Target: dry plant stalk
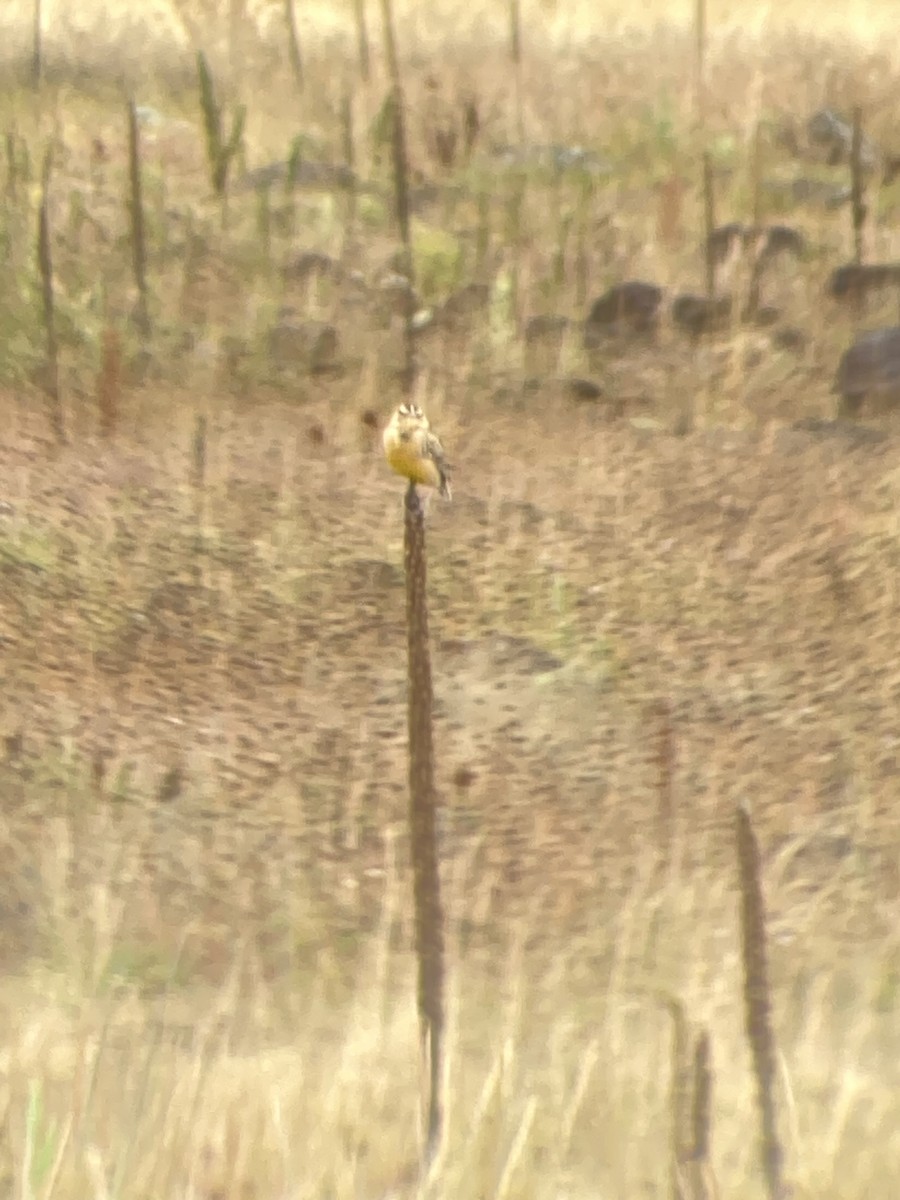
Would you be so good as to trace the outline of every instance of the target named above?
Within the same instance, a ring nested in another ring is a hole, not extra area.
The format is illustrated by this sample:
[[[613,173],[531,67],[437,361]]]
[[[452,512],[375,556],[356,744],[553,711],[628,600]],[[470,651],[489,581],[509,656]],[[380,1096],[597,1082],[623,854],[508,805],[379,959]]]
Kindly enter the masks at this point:
[[[752,223],[755,228],[760,228],[763,220],[763,199],[764,143],[759,121],[754,128],[753,147],[750,167],[751,171]],[[755,314],[760,307],[761,284],[763,256],[754,252],[748,284],[745,309],[746,314]]]
[[[411,481],[405,495],[404,557],[406,580],[408,655],[408,713],[410,802],[409,816],[414,887],[415,947],[418,970],[417,999],[423,1052],[429,1087],[426,1153],[428,1162],[437,1148],[442,1124],[441,1086],[444,1018],[444,932],[437,847],[436,804],[432,719],[432,686],[427,607],[427,563],[423,505],[415,485]]]
[[[142,179],[140,149],[140,133],[135,100],[130,98],[127,109],[129,161],[129,195],[128,206],[131,230],[132,262],[138,298],[135,314],[136,324],[142,339],[149,338],[150,328],[146,266],[146,242],[142,190]]]
[[[281,203],[281,212],[279,223],[282,233],[292,240],[295,235],[297,218],[296,186],[302,168],[304,147],[302,135],[292,139],[288,156],[284,181],[284,194]],[[265,201],[268,212],[268,220],[272,216],[269,197]],[[269,191],[268,187],[259,191]]]
[[[232,116],[230,131],[226,137],[223,131],[223,111],[217,99],[211,72],[205,55],[201,49],[197,54],[197,71],[210,177],[214,194],[220,200],[224,200],[230,168],[242,144],[246,115],[246,107],[240,104]]]
[[[15,125],[6,133],[7,180],[6,193],[10,200],[16,201],[19,197],[20,185],[27,186],[32,182],[32,166],[27,139],[19,137]]]
[[[203,414],[199,414],[196,419],[194,433],[192,441],[192,456],[191,460],[192,476],[192,484],[199,492],[205,487],[208,455],[208,424],[207,417]]]
[[[246,41],[244,32],[247,25],[249,0],[229,0],[226,6],[227,24],[227,53],[230,85],[234,94],[238,95],[242,94],[246,59],[245,47]]]
[[[365,8],[365,0],[354,0],[354,13],[357,35],[357,41],[360,75],[364,83],[368,83],[371,75],[371,58]]]
[[[190,483],[193,490],[194,550],[191,562],[191,569],[198,586],[202,584],[205,558],[203,529],[207,495],[206,490],[208,458],[208,422],[205,414],[197,414],[191,444],[190,471]]]
[[[509,318],[516,323],[519,319],[522,296],[522,283],[524,251],[528,244],[525,223],[526,192],[528,184],[526,172],[516,172],[512,178],[505,210],[506,221],[505,240],[512,249],[512,261],[509,276]]]
[[[344,92],[341,104],[341,137],[344,161],[349,171],[349,181],[347,189],[347,208],[346,233],[348,240],[353,238],[356,223],[358,199],[356,181],[356,155],[352,97],[349,92]]]
[[[56,333],[54,287],[48,207],[48,197],[49,183],[52,166],[52,150],[49,146],[45,153],[42,172],[42,185],[39,215],[38,246],[38,259],[41,278],[43,317],[45,331],[46,357],[44,387],[49,403],[50,423],[57,441],[61,445],[66,443],[65,428],[59,382],[58,342]]]
[[[43,72],[42,31],[42,0],[34,0],[32,31],[32,54],[31,73],[32,85],[36,91],[42,83]]]
[[[267,183],[261,183],[256,190],[257,201],[256,218],[256,227],[260,246],[264,260],[267,264],[271,262],[272,240],[272,223],[271,186]]]
[[[757,1088],[757,1099],[760,1121],[760,1160],[770,1200],[782,1200],[784,1193],[782,1176],[783,1152],[778,1135],[775,1104],[776,1048],[771,1016],[771,998],[768,971],[767,936],[761,878],[760,852],[749,814],[743,806],[737,806],[735,817],[735,829],[741,900],[741,942],[744,984],[745,1029],[751,1053]]]
[[[517,68],[521,65],[522,57],[521,16],[521,9],[520,0],[509,0],[510,32],[510,55],[513,66]]]
[[[476,204],[477,208],[474,261],[474,276],[478,279],[483,278],[491,247],[491,206],[492,194],[488,188],[483,187],[478,190]]]
[[[675,788],[676,744],[671,705],[667,700],[659,700],[654,707],[657,729],[654,760],[657,770],[658,798],[658,827],[661,846],[667,858],[671,855],[675,816]]]
[[[563,213],[560,217],[557,229],[557,240],[552,259],[551,276],[552,285],[554,290],[554,296],[558,296],[566,283],[568,250],[573,221],[571,213]]]
[[[523,92],[522,59],[521,5],[520,0],[509,0],[510,42],[510,54],[514,75],[516,117],[517,133],[519,144],[524,144],[525,137],[524,128],[524,109]]]
[[[673,1036],[671,1060],[671,1082],[670,1105],[671,1127],[670,1168],[670,1188],[671,1200],[691,1200],[686,1184],[683,1166],[690,1154],[692,1105],[691,1048],[691,1031],[684,1005],[675,995],[663,993],[661,997],[673,1020]]]
[[[118,424],[120,405],[122,370],[121,340],[117,330],[108,326],[103,333],[101,341],[101,362],[97,380],[96,393],[100,433],[104,437],[112,437]]]
[[[712,1087],[711,1045],[708,1030],[702,1029],[696,1038],[693,1057],[692,1102],[691,1124],[692,1130],[692,1155],[695,1160],[706,1160],[709,1156],[711,1136],[711,1111]]]
[[[404,274],[409,285],[405,293],[406,306],[404,328],[405,361],[403,373],[403,387],[408,394],[412,392],[416,374],[416,354],[414,320],[415,313],[414,260],[411,233],[409,199],[409,167],[407,151],[405,116],[402,92],[399,85],[394,88],[392,100],[392,153],[397,224],[403,249]]]
[[[289,56],[292,72],[299,91],[304,91],[305,80],[299,34],[296,17],[295,0],[285,0],[285,17]]]
[[[665,992],[658,994],[672,1017],[674,1034],[672,1048],[670,1187],[671,1200],[714,1200],[717,1192],[710,1162],[711,1126],[712,1072],[710,1062],[710,1042],[708,1033],[704,1028],[695,1036],[684,1005],[676,995]]]
[[[715,225],[715,198],[713,164],[710,151],[703,151],[703,196],[704,218],[705,274],[705,286],[707,298],[712,302],[714,298],[716,285],[716,266],[712,235]]]
[[[698,1033],[694,1045],[692,1069],[691,1132],[691,1186],[693,1190],[693,1200],[713,1200],[718,1195],[710,1159],[713,1074],[711,1058],[711,1044],[708,1031],[704,1028]]]
[[[695,73],[694,85],[695,117],[698,128],[702,128],[705,120],[706,100],[705,92],[706,68],[707,22],[707,7],[706,0],[696,0],[694,13]]]
[[[462,133],[465,161],[468,162],[481,132],[481,120],[478,102],[475,96],[467,96],[462,104]]]
[[[383,25],[384,43],[388,74],[392,87],[398,88],[401,82],[395,30],[393,16],[392,0],[381,0],[381,8]]]
[[[764,213],[764,197],[763,180],[765,164],[765,144],[760,124],[758,120],[754,128],[751,169],[752,224],[757,228],[762,225]]]
[[[574,262],[575,304],[580,310],[586,305],[589,289],[591,260],[590,249],[593,239],[593,223],[592,200],[594,193],[593,188],[585,186],[579,190],[576,211]]]
[[[676,246],[682,238],[684,181],[680,175],[673,173],[662,182],[658,190],[657,234],[659,240],[667,246]]]
[[[8,130],[5,139],[6,160],[7,166],[6,195],[11,202],[16,203],[18,195],[19,169],[19,157],[17,147],[17,137],[14,130]]]
[[[403,253],[403,273],[409,285],[406,291],[405,332],[405,363],[403,373],[403,389],[409,394],[413,388],[416,372],[415,340],[413,319],[415,315],[414,266],[410,217],[410,172],[406,131],[406,111],[399,66],[391,0],[381,0],[385,45],[385,52],[391,84],[391,93],[388,99],[390,122],[396,220]]]
[[[854,261],[861,266],[864,258],[863,240],[866,215],[862,161],[863,134],[862,129],[862,112],[860,106],[855,106],[853,112],[850,165],[851,171],[851,206],[854,242]]]

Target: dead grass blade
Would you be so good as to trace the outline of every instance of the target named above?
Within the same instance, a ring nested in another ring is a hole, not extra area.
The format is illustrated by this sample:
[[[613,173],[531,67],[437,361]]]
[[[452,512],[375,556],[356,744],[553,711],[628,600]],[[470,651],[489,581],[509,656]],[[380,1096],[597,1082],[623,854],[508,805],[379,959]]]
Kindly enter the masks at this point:
[[[101,341],[101,362],[96,385],[96,398],[99,417],[99,427],[101,436],[108,438],[114,435],[118,424],[120,405],[122,373],[122,362],[121,341],[118,331],[110,326],[104,330]]]
[[[230,169],[242,145],[246,119],[246,107],[240,104],[233,112],[229,131],[226,137],[224,130],[223,110],[217,98],[211,71],[205,55],[201,49],[197,54],[196,63],[211,185],[215,196],[224,203]]]
[[[302,93],[305,85],[303,62],[299,33],[296,16],[295,0],[285,0],[285,21],[286,25],[289,57],[292,71],[298,90]]]
[[[371,59],[365,5],[365,0],[354,0],[354,14],[357,36],[357,47],[360,76],[364,83],[368,83],[371,76]]]
[[[32,86],[36,91],[40,88],[43,76],[42,12],[42,0],[34,0],[32,28],[32,50],[31,73]]]
[[[865,202],[862,156],[863,145],[862,112],[860,106],[855,106],[853,112],[850,164],[851,172],[851,208],[854,244],[854,260],[859,266],[864,260],[864,229],[867,212]]]
[[[748,811],[739,805],[735,814],[735,830],[741,900],[741,943],[744,983],[745,1030],[750,1047],[757,1090],[757,1103],[760,1121],[760,1160],[770,1200],[782,1200],[785,1193],[783,1183],[783,1151],[778,1134],[775,1098],[776,1063],[776,1047],[771,1014],[771,996],[768,970],[767,937],[759,849]]]
[[[142,339],[148,339],[150,335],[150,325],[146,268],[146,241],[142,191],[142,178],[140,148],[140,131],[135,101],[132,97],[128,102],[127,112],[129,164],[129,194],[128,207],[130,223],[133,269],[138,298],[135,314],[135,322]]]
[[[704,1028],[695,1033],[685,1006],[678,996],[666,991],[658,991],[653,993],[669,1012],[673,1022],[670,1107],[671,1116],[670,1171],[670,1200],[715,1200],[717,1193],[710,1158],[711,1148],[712,1074],[709,1032]]]
[[[708,1031],[704,1027],[698,1034],[694,1043],[692,1075],[691,1128],[692,1135],[691,1158],[691,1174],[694,1200],[714,1200],[718,1194],[711,1162],[711,1128],[712,1098],[714,1078],[711,1053],[711,1041]]]
[[[660,998],[670,1013],[673,1023],[673,1034],[671,1058],[670,1118],[671,1124],[670,1175],[670,1190],[671,1200],[691,1200],[684,1173],[684,1163],[689,1156],[691,1143],[692,1093],[691,1062],[691,1030],[685,1007],[678,997],[668,993],[661,993]]]
[[[6,187],[6,197],[15,205],[18,196],[19,158],[17,150],[17,139],[14,129],[8,129],[5,136],[5,153],[7,170]]]
[[[516,125],[518,141],[521,146],[525,139],[524,124],[524,101],[523,96],[521,7],[520,0],[509,0],[510,48],[510,56],[514,74],[516,118]]]
[[[207,464],[208,425],[207,418],[204,414],[199,414],[196,419],[194,434],[192,444],[192,485],[201,491],[205,485]]]
[[[48,399],[50,422],[55,438],[60,445],[65,444],[66,435],[59,381],[59,362],[55,315],[55,305],[51,242],[48,206],[49,183],[52,169],[52,149],[48,147],[45,154],[42,172],[42,186],[39,212],[38,257],[41,280],[43,319],[45,334],[46,359],[44,378],[44,390]]]
[[[695,0],[694,19],[694,86],[695,118],[698,129],[702,129],[705,122],[706,98],[706,55],[707,33],[707,7],[706,0]]]
[[[344,161],[349,171],[347,193],[347,207],[345,235],[348,243],[354,238],[357,218],[358,194],[356,171],[356,153],[352,95],[347,90],[342,97],[340,115],[342,149]]]
[[[709,151],[705,151],[703,155],[703,195],[706,296],[711,303],[714,299],[716,286],[716,266],[715,257],[712,251],[712,235],[716,225],[714,175],[712,157]]]
[[[671,860],[675,827],[675,771],[677,750],[671,704],[666,699],[662,699],[653,706],[656,728],[654,760],[657,772],[658,805],[657,809],[658,829],[661,851],[666,860]]]

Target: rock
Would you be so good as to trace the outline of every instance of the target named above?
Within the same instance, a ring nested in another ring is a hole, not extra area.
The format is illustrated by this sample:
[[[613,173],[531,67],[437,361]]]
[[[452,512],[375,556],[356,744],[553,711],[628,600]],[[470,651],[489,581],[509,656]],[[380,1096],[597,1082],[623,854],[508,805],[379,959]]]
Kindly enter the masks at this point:
[[[858,300],[864,296],[881,290],[886,287],[900,284],[900,263],[866,264],[849,263],[838,267],[832,272],[827,285],[827,293],[836,300]]]
[[[836,375],[834,389],[840,397],[839,412],[841,416],[856,415],[865,399],[876,396],[889,405],[900,403],[900,326],[892,326],[860,335],[841,358]]]
[[[572,321],[566,316],[555,314],[540,314],[531,317],[526,321],[524,329],[524,341],[529,345],[548,342],[559,344],[572,325]]]
[[[565,380],[565,387],[568,394],[573,400],[583,402],[600,400],[604,395],[603,389],[594,381],[588,378],[572,376]]]
[[[727,329],[732,321],[733,300],[729,295],[716,296],[712,298],[700,294],[684,293],[676,297],[673,302],[671,312],[673,323],[680,329],[694,336]]]
[[[819,109],[808,119],[806,126],[806,139],[809,147],[813,154],[833,166],[849,162],[851,156],[853,136],[853,127],[851,122],[829,109]],[[876,146],[870,139],[863,135],[861,146],[860,160],[863,168],[870,169],[876,166],[879,156]]]
[[[489,284],[474,282],[457,289],[448,296],[439,309],[439,319],[443,328],[456,332],[467,331],[486,314],[490,304],[491,290]]]
[[[657,285],[641,281],[627,281],[613,286],[593,302],[584,323],[584,343],[587,348],[596,347],[606,334],[644,335],[654,333],[658,326],[659,311],[663,297],[663,290]]]
[[[788,254],[801,259],[807,251],[807,241],[802,233],[790,226],[782,224],[763,226],[760,231],[763,237],[762,255],[767,261],[781,254]]]
[[[412,333],[418,335],[437,328],[438,315],[433,308],[427,307],[418,310],[411,316],[409,327]]]
[[[238,192],[249,192],[268,188],[280,183],[286,186],[348,190],[354,187],[362,191],[371,191],[368,187],[361,184],[350,168],[342,164],[335,165],[322,162],[302,159],[291,168],[289,161],[278,161],[247,171],[235,186]]]
[[[819,438],[835,439],[843,442],[850,448],[865,448],[883,444],[887,441],[887,435],[882,431],[868,428],[851,421],[841,420],[832,420],[810,417],[796,421],[790,426],[791,430],[809,434]]]
[[[726,261],[743,246],[747,244],[748,227],[739,222],[730,222],[713,229],[707,238],[706,247],[716,265],[721,265]]]
[[[825,180],[801,176],[791,180],[769,179],[765,181],[764,186],[767,192],[781,202],[809,205],[820,205],[829,210],[835,210],[850,202],[852,195],[850,187]]]
[[[561,356],[566,337],[573,323],[568,317],[555,314],[541,314],[530,317],[526,322],[523,331],[525,346],[525,365],[528,370],[543,373],[553,373],[559,368]]]
[[[782,311],[775,305],[768,304],[750,308],[744,312],[743,317],[744,321],[758,328],[768,328],[776,324],[782,318]]]
[[[610,162],[591,151],[579,146],[569,146],[562,144],[535,144],[520,146],[501,145],[493,148],[492,155],[499,164],[508,168],[529,168],[550,170],[554,172],[580,171],[597,177],[613,174],[613,167]]]
[[[378,327],[385,328],[391,327],[395,321],[404,321],[418,313],[425,307],[408,277],[398,272],[388,270],[376,278],[374,287],[369,294],[368,303],[370,314]]]
[[[317,251],[301,251],[289,258],[282,268],[282,274],[285,281],[303,282],[315,276],[327,278],[340,283],[346,276],[346,271],[340,262],[328,255]]]
[[[285,315],[270,329],[268,337],[268,353],[275,367],[299,368],[314,374],[332,370],[338,365],[339,337],[335,326],[326,322],[309,319],[297,319],[290,315]]]
[[[789,226],[781,224],[765,226],[747,226],[737,221],[714,228],[708,239],[708,247],[716,264],[721,265],[739,252],[746,251],[760,267],[782,254],[790,254],[800,258],[806,250],[806,241],[801,233]]]
[[[809,335],[796,326],[785,325],[773,331],[770,337],[770,342],[773,348],[795,353],[802,353],[809,343]]]

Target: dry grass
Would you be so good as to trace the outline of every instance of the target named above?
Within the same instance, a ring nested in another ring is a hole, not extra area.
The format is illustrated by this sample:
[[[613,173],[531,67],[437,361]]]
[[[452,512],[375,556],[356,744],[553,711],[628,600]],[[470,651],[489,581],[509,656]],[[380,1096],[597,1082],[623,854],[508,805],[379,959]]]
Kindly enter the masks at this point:
[[[785,115],[862,105],[866,134],[890,147],[900,65],[878,42],[892,6],[855,4],[852,30],[836,40],[808,5],[781,4],[771,33],[744,5],[710,6],[706,127],[697,129],[689,27],[626,27],[614,4],[599,19],[561,4],[522,5],[521,118],[529,144],[583,144],[611,166],[594,184],[536,161],[512,171],[491,150],[518,140],[514,68],[490,41],[508,30],[508,6],[459,8],[453,42],[423,5],[395,4],[414,179],[412,239],[420,304],[444,315],[420,340],[418,391],[457,465],[454,504],[429,511],[429,586],[448,963],[446,1141],[426,1180],[414,1173],[422,1139],[408,850],[401,488],[376,454],[378,422],[400,397],[407,295],[381,286],[395,265],[383,63],[373,55],[373,85],[357,86],[353,7],[297,5],[305,87],[300,106],[286,45],[275,51],[279,14],[231,25],[211,5],[203,37],[226,106],[247,103],[247,169],[278,160],[338,162],[351,127],[362,186],[240,189],[237,165],[226,211],[210,196],[189,26],[204,14],[183,4],[174,47],[115,23],[76,37],[48,10],[46,88],[5,90],[0,115],[17,168],[0,225],[12,285],[0,297],[4,436],[0,450],[0,634],[6,683],[0,717],[5,1038],[0,1083],[2,1195],[65,1200],[112,1198],[658,1197],[671,1194],[673,1035],[668,996],[711,1041],[712,1121],[706,1130],[704,1058],[695,1065],[695,1129],[723,1196],[759,1197],[752,1065],[744,1037],[734,805],[749,804],[761,849],[784,1173],[800,1197],[892,1198],[900,1160],[898,857],[898,446],[895,414],[865,412],[866,425],[822,432],[796,422],[833,415],[832,372],[856,327],[896,320],[894,300],[847,312],[822,297],[829,270],[853,254],[849,211],[787,206],[782,185],[799,174],[847,185],[846,167],[798,167],[766,131]],[[582,318],[589,300],[626,277],[702,293],[703,152],[713,163],[717,220],[790,220],[811,245],[803,261],[778,264],[763,292],[808,339],[798,354],[747,328],[692,344],[665,323],[654,342],[610,342],[590,356],[573,326],[526,347],[522,332],[530,316]],[[54,143],[49,205],[60,382],[69,445],[56,447],[46,421],[36,241],[40,161]],[[140,129],[150,345],[136,328],[122,73],[139,104],[159,107]],[[871,192],[868,257],[896,260],[896,184]],[[436,160],[434,128],[471,130],[480,122],[470,159]],[[27,81],[27,27],[4,42]],[[297,263],[303,251],[333,255],[344,273]],[[600,399],[577,399],[573,378],[600,384]]]

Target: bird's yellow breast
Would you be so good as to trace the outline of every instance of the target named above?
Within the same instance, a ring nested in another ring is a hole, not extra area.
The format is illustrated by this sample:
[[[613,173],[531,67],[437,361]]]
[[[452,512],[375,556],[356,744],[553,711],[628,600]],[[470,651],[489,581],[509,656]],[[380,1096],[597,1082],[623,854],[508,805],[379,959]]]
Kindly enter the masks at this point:
[[[423,455],[414,440],[397,439],[386,439],[385,450],[388,463],[395,472],[425,486],[440,487],[440,474],[433,460]]]

